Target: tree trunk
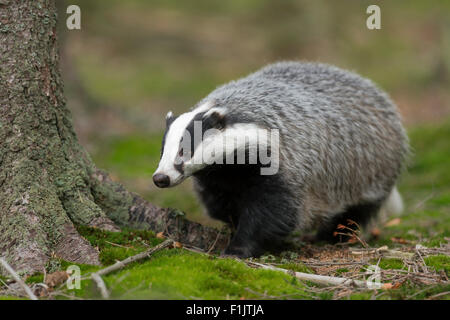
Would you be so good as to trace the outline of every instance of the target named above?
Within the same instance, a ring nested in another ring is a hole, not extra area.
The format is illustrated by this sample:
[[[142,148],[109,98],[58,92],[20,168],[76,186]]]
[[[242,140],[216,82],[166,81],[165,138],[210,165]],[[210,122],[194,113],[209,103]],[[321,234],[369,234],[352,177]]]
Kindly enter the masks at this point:
[[[120,184],[112,182],[107,175],[96,168],[89,156],[79,144],[72,125],[71,115],[66,106],[59,69],[56,30],[56,8],[53,0],[0,0],[0,256],[4,256],[15,269],[23,273],[42,271],[50,257],[55,256],[66,260],[80,263],[99,264],[98,251],[77,233],[74,225],[81,224],[117,232],[122,225],[138,228],[150,228],[157,232],[164,231],[177,240],[207,249],[218,238],[218,247],[224,247],[227,235],[218,234],[216,230],[188,221],[171,210],[158,208],[124,189]]]

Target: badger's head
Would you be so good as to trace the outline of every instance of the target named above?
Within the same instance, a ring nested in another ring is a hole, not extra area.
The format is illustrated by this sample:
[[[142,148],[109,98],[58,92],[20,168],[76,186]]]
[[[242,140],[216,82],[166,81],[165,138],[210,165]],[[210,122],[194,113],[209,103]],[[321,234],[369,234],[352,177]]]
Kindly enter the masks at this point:
[[[196,151],[199,145],[204,143],[204,133],[208,131],[217,135],[224,129],[225,119],[224,109],[215,107],[213,102],[207,102],[197,108],[189,112],[176,116],[170,111],[166,117],[166,128],[162,142],[161,155],[159,165],[153,176],[153,180],[156,186],[162,188],[171,187],[177,185],[196,172],[204,168],[207,164],[203,161],[202,157],[196,157]]]
[[[254,123],[249,119],[238,119],[234,116],[227,114],[227,109],[217,105],[211,101],[205,103],[193,110],[176,117],[170,111],[166,117],[166,129],[162,143],[160,163],[153,176],[153,180],[156,186],[162,188],[175,186],[190,176],[210,165],[223,164],[248,164],[261,166],[261,175],[272,175],[277,173],[279,163],[278,154],[279,144],[278,130],[270,130]]]

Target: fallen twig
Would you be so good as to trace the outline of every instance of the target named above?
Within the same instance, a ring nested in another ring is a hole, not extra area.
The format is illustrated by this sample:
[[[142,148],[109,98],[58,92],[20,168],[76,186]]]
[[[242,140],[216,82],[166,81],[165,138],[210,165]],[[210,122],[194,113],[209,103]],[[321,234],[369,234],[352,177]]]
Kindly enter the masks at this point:
[[[24,290],[28,296],[31,300],[38,300],[38,299],[31,290],[20,277],[6,261],[2,258],[0,258],[0,263],[5,269],[14,279]]]
[[[416,248],[416,252],[419,257],[421,260],[422,264],[422,268],[425,273],[428,273],[428,267],[427,269],[426,263],[420,252],[419,248]]]
[[[174,242],[171,238],[158,245],[136,255],[129,257],[122,261],[118,261],[114,264],[98,271],[92,274],[91,275],[91,279],[95,281],[101,292],[103,298],[109,298],[109,294],[105,284],[101,277],[102,276],[123,268],[127,265],[136,261],[138,261],[151,256],[154,253],[170,246],[174,244]]]
[[[101,276],[96,273],[94,273],[91,275],[91,279],[95,282],[97,286],[100,290],[101,294],[104,299],[108,299],[109,297],[109,293],[103,280]]]
[[[390,287],[390,284],[384,284],[373,282],[364,281],[347,278],[335,277],[318,275],[292,271],[276,267],[255,262],[246,262],[249,264],[258,266],[264,269],[274,270],[279,271],[292,275],[301,280],[309,281],[325,285],[343,285],[354,286],[362,288],[377,289],[385,289]]]
[[[369,264],[369,261],[367,260],[362,261],[338,262],[310,262],[302,260],[299,262],[301,262],[306,265],[315,266],[327,266],[346,265],[365,265]]]
[[[445,291],[447,292],[442,292],[429,297],[426,299],[432,300],[437,298],[440,297],[448,295],[450,295],[450,291]]]
[[[113,246],[114,246],[126,249],[133,249],[133,247],[124,246],[119,244],[115,243],[105,240],[105,242]]]
[[[354,255],[376,254],[381,254],[383,257],[388,258],[406,259],[409,260],[413,258],[414,257],[414,253],[395,250],[390,249],[386,246],[383,246],[377,249],[352,251],[351,250],[351,254]]]

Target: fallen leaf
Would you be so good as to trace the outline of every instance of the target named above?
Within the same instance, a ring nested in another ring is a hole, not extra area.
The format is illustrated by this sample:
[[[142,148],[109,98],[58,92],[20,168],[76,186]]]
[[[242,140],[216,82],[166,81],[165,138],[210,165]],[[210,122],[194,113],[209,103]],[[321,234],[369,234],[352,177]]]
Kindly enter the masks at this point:
[[[53,288],[63,283],[69,278],[69,274],[67,272],[63,271],[56,271],[56,272],[49,274],[46,277],[45,283],[48,287]]]
[[[163,232],[159,232],[158,234],[157,232],[156,238],[160,239],[164,239],[165,237]]]
[[[392,289],[393,287],[392,283],[384,283],[386,284],[382,284],[381,288],[387,290]]]
[[[389,221],[385,224],[385,227],[389,227],[399,225],[401,223],[401,219],[399,218],[395,218]]]
[[[176,248],[183,248],[183,245],[179,242],[174,242],[173,247]]]
[[[402,238],[392,237],[391,240],[393,242],[403,244],[409,244],[412,242],[408,240]]]
[[[371,235],[374,237],[379,237],[381,233],[381,230],[380,229],[375,227],[375,229],[374,227],[371,231]]]

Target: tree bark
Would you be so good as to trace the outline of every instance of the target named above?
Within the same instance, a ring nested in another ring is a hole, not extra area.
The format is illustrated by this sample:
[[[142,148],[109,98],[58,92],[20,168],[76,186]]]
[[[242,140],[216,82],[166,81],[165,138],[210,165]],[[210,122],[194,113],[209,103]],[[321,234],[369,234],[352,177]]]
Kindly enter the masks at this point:
[[[217,239],[217,248],[224,247],[228,237],[214,230],[186,220],[174,210],[158,208],[124,189],[120,184],[112,182],[105,173],[97,169],[89,156],[79,143],[73,128],[70,112],[66,106],[60,73],[56,29],[57,16],[55,2],[50,0],[0,0],[0,252],[15,269],[22,273],[42,271],[50,257],[55,256],[66,260],[80,263],[99,264],[98,251],[77,233],[74,225],[79,224],[115,231],[124,226],[152,229],[157,232],[163,231],[175,239],[198,247],[207,248]]]

